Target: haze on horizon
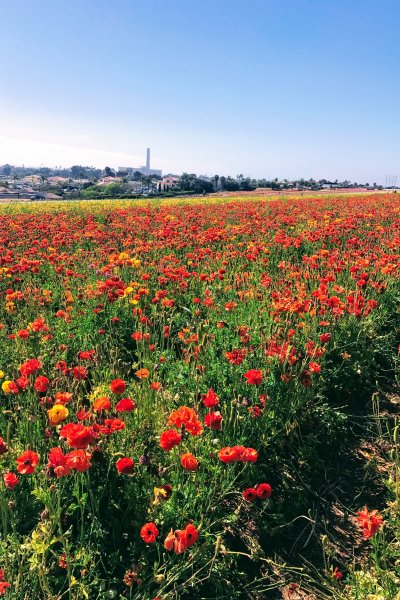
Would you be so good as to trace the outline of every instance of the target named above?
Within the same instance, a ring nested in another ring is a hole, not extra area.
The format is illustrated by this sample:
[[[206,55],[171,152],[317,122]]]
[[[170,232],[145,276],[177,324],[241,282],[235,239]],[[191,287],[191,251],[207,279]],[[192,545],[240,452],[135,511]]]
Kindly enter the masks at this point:
[[[387,174],[400,174],[400,125],[398,105],[400,86],[400,46],[398,42],[400,6],[396,0],[338,0],[334,3],[326,0],[205,0],[196,3],[185,0],[119,0],[113,3],[102,0],[37,0],[19,0],[15,3],[1,3],[2,29],[0,40],[2,82],[0,88],[0,162],[30,166],[69,166],[75,164],[118,167],[144,165],[146,146],[152,148],[152,166],[167,172],[189,172],[287,178],[309,177],[383,182]]]

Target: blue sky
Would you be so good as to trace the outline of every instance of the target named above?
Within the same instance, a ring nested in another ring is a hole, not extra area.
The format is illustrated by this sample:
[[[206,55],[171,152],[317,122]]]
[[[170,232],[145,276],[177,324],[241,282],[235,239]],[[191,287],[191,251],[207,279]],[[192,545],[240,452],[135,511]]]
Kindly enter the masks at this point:
[[[167,172],[188,172],[275,177],[347,178],[364,182],[383,181],[388,174],[400,174],[400,2],[394,0],[93,0],[18,0],[0,3],[1,34],[0,39],[0,163],[62,165],[81,164],[117,167],[144,164],[146,146],[152,147],[152,166]]]

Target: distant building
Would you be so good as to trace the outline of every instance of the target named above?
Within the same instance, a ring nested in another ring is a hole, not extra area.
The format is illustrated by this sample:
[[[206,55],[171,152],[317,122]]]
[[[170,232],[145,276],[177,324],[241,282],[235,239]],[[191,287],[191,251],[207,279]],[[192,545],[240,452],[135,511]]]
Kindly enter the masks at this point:
[[[119,167],[119,171],[128,172],[128,174],[132,174],[138,172],[142,174],[147,176],[152,175],[162,177],[162,170],[155,169],[151,169],[150,164],[150,148],[147,148],[146,159],[146,165],[139,167]]]

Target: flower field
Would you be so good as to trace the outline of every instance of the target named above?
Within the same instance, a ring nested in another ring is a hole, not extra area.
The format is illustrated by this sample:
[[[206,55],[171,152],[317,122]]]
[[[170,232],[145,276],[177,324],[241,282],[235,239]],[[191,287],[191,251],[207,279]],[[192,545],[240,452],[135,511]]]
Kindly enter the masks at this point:
[[[399,333],[400,201],[392,194],[262,200],[238,199],[221,202],[148,204],[131,202],[4,208],[0,224],[0,436],[1,486],[0,593],[14,599],[71,599],[276,598],[276,588],[296,579],[298,572],[279,573],[274,561],[282,546],[292,545],[291,537],[301,515],[308,515],[329,466],[346,453],[352,416],[369,410],[372,395],[395,381]],[[354,518],[368,552],[387,526],[371,497],[371,505],[353,504]],[[345,594],[346,565],[333,557],[318,569],[333,588],[326,594]]]

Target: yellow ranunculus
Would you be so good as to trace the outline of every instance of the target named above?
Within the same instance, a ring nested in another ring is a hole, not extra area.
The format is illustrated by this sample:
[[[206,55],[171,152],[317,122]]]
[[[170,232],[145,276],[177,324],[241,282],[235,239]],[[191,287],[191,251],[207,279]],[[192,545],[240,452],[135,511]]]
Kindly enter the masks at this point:
[[[10,391],[10,387],[12,383],[13,382],[9,380],[5,380],[2,384],[2,389],[5,393],[9,393]]]
[[[68,416],[69,412],[67,408],[63,405],[59,404],[55,404],[52,408],[47,411],[49,419],[51,425],[56,425],[61,422],[65,420]]]

